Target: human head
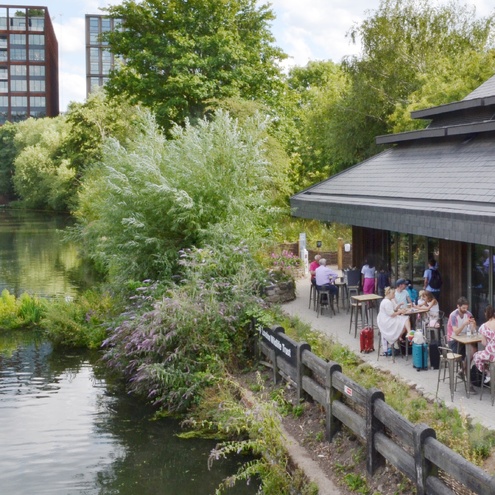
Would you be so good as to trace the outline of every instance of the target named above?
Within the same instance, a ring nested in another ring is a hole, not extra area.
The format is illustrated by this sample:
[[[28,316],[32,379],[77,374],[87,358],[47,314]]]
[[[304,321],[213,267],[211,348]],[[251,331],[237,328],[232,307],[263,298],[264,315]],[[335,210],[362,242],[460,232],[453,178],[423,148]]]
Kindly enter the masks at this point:
[[[386,298],[391,299],[394,297],[395,292],[395,288],[391,287],[386,287],[384,290],[384,294]]]
[[[487,321],[495,316],[495,312],[493,306],[491,305],[487,305],[485,309],[485,317]]]
[[[430,258],[428,262],[429,266],[431,267],[435,267],[436,265],[437,264],[435,259],[434,258]]]
[[[429,291],[425,290],[424,293],[424,297],[427,302],[431,302],[434,298],[433,294]]]
[[[419,298],[424,299],[425,299],[427,290],[421,289],[423,290],[420,290],[418,294]]]
[[[324,258],[320,258],[319,262],[320,266],[326,266],[327,260]]]
[[[399,291],[399,292],[403,290],[405,288],[406,284],[406,280],[402,278],[401,278],[397,280],[396,285],[396,289],[400,290]]]
[[[314,257],[314,261],[319,262],[320,258],[321,260],[321,256],[320,254],[316,254]]]
[[[468,310],[469,306],[469,303],[466,297],[462,296],[457,300],[457,306],[461,314],[465,314]]]

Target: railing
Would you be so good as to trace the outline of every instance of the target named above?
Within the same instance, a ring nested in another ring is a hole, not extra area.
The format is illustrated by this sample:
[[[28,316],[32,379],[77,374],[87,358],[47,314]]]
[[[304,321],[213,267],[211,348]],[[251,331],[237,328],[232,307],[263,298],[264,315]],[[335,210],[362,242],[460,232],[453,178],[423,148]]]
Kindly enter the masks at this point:
[[[413,424],[399,414],[385,402],[384,394],[379,389],[366,389],[342,373],[342,368],[338,363],[325,361],[312,353],[309,344],[296,342],[285,334],[282,326],[267,327],[257,326],[260,333],[259,350],[270,361],[273,371],[273,378],[276,383],[282,377],[295,383],[298,401],[309,396],[324,407],[326,414],[326,438],[330,443],[343,424],[365,442],[367,451],[367,469],[370,476],[387,461],[415,483],[418,495],[447,495],[459,492],[453,490],[454,485],[464,491],[468,490],[478,495],[495,495],[495,479],[480,468],[469,462],[437,440],[435,430],[423,424]]]

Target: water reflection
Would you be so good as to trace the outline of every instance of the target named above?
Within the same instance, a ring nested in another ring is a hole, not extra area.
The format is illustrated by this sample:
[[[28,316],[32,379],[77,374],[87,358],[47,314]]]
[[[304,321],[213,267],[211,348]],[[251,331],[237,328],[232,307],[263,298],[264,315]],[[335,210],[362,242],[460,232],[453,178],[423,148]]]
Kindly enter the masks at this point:
[[[0,210],[0,290],[7,289],[18,296],[24,291],[44,297],[75,295],[79,289],[93,283],[95,278],[88,265],[83,263],[79,257],[76,246],[69,243],[62,242],[61,232],[71,223],[71,219],[67,216],[35,212],[29,212],[13,210]]]
[[[178,423],[169,420],[151,421],[152,411],[130,397],[121,395],[115,387],[110,387],[95,362],[99,355],[92,353],[63,355],[53,352],[49,344],[42,340],[21,332],[0,333],[0,437],[2,441],[0,452],[0,492],[11,495],[37,494],[64,495],[110,495],[211,494],[222,478],[236,470],[233,462],[215,464],[212,472],[207,471],[207,456],[214,443],[210,441],[178,439],[174,434],[179,431]],[[229,493],[238,494],[256,493],[254,487],[240,486]]]

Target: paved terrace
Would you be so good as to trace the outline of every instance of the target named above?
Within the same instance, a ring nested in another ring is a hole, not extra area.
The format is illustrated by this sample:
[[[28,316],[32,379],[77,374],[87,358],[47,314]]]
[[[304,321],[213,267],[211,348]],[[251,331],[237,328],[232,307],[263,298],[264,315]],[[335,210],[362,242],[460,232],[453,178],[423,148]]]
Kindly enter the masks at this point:
[[[354,338],[354,329],[349,333],[350,315],[341,306],[338,313],[330,317],[328,310],[318,317],[314,309],[308,309],[310,281],[309,276],[297,280],[297,296],[294,301],[284,304],[283,308],[288,314],[296,316],[316,330],[330,337],[339,343],[349,348],[372,366],[379,369],[390,372],[406,383],[413,385],[428,399],[434,400],[436,393],[438,370],[431,369],[418,371],[413,367],[411,355],[407,359],[397,356],[394,363],[391,357],[380,357],[377,362],[377,351],[367,354],[360,354],[359,337],[359,328],[357,338]],[[455,407],[472,419],[490,429],[495,430],[495,406],[491,406],[490,390],[486,387],[481,402],[478,387],[478,393],[467,398],[464,386],[459,382],[454,398],[454,402],[451,401],[448,377],[445,382],[440,382],[438,398],[444,401],[447,407]],[[375,349],[378,349],[378,332],[375,330]],[[450,312],[447,308],[445,312],[447,316]],[[373,319],[376,326],[376,313]]]

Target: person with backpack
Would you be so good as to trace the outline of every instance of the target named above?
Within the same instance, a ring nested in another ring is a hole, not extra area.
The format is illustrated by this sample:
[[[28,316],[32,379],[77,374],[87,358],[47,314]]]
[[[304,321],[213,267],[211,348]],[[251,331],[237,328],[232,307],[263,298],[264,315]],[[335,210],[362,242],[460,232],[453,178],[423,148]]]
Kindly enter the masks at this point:
[[[442,278],[437,266],[435,259],[431,258],[428,263],[428,267],[425,271],[423,276],[424,278],[424,286],[423,288],[431,293],[437,301],[439,301],[441,288],[442,284]]]

